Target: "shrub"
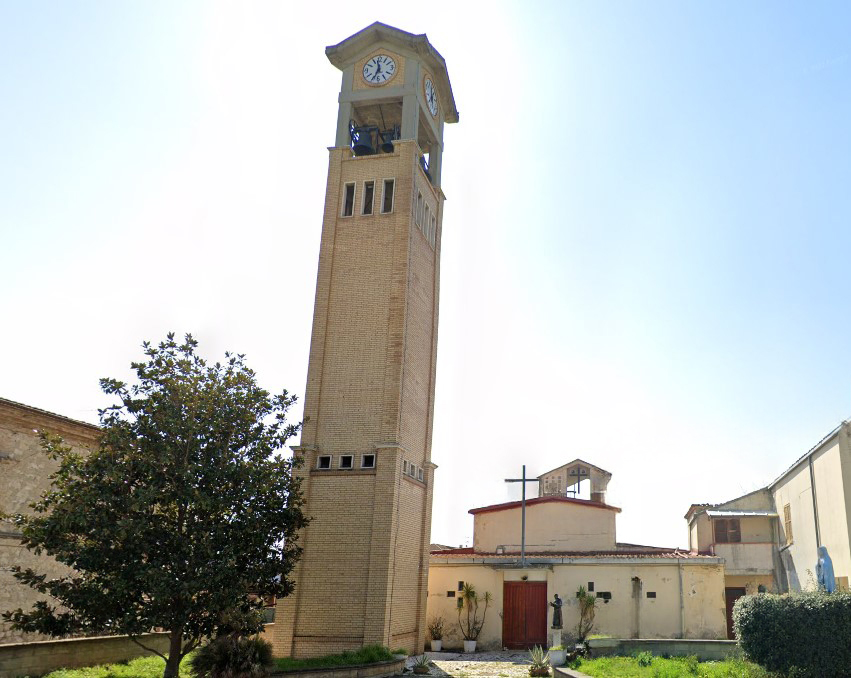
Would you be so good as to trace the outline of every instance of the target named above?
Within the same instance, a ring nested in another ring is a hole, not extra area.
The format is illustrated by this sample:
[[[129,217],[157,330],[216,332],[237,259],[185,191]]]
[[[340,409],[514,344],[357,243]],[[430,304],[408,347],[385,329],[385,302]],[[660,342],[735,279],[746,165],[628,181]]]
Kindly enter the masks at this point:
[[[809,592],[798,594],[744,596],[734,606],[734,627],[742,649],[747,657],[770,671],[792,675],[802,678],[826,678],[847,676],[851,658],[851,593],[840,593]]]
[[[636,654],[635,657],[638,665],[642,667],[647,667],[651,665],[653,661],[653,656],[651,652],[647,651],[643,651]]]
[[[193,678],[261,678],[266,675],[273,662],[271,644],[258,637],[247,638],[230,635],[217,638],[198,650],[191,663],[191,671]]]

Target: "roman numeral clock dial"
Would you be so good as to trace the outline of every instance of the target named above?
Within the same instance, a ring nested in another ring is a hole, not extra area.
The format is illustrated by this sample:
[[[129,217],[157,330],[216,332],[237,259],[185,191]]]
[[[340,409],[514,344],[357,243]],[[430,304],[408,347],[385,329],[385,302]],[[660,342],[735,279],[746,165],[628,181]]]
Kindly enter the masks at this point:
[[[427,78],[424,84],[424,88],[427,105],[432,116],[437,116],[438,107],[437,94],[433,83],[431,79]]]
[[[371,58],[364,64],[363,71],[363,78],[368,84],[375,85],[382,85],[394,77],[396,70],[396,65],[395,61],[392,57],[381,54]]]

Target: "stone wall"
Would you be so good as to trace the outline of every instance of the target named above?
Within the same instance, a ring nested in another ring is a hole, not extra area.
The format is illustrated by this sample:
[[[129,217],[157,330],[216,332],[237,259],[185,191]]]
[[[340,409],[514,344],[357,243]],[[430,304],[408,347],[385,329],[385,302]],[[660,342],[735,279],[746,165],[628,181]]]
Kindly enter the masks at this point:
[[[115,636],[43,641],[0,645],[0,678],[16,678],[23,676],[35,678],[60,668],[71,668],[126,661],[133,658],[152,655],[125,636]],[[165,654],[168,649],[168,633],[155,633],[142,636],[140,642]]]

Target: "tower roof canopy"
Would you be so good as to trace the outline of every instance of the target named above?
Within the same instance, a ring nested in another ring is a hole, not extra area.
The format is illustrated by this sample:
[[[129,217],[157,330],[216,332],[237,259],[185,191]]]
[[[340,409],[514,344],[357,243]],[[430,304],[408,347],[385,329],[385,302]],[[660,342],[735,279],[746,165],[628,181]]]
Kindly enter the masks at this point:
[[[433,73],[439,95],[446,108],[445,122],[450,123],[458,122],[459,116],[455,103],[444,58],[440,54],[430,43],[426,34],[413,34],[379,22],[376,22],[335,45],[326,47],[326,55],[331,63],[341,70],[353,63],[378,42],[383,42],[404,51],[414,52]]]

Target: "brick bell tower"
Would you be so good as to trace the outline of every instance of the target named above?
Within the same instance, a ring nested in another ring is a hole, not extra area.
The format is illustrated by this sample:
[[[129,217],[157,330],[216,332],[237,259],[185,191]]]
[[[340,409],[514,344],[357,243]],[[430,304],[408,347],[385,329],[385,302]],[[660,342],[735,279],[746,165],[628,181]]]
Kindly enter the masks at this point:
[[[439,262],[444,195],[440,189],[444,124],[459,121],[445,63],[424,35],[415,35],[377,22],[326,50],[327,59],[343,73],[335,142],[330,154],[304,412],[306,421],[296,453],[304,458],[299,473],[311,522],[301,536],[303,555],[294,572],[296,592],[280,602],[271,635],[277,656],[309,657],[378,644],[420,653],[424,646],[433,471],[431,444],[438,320]]]

